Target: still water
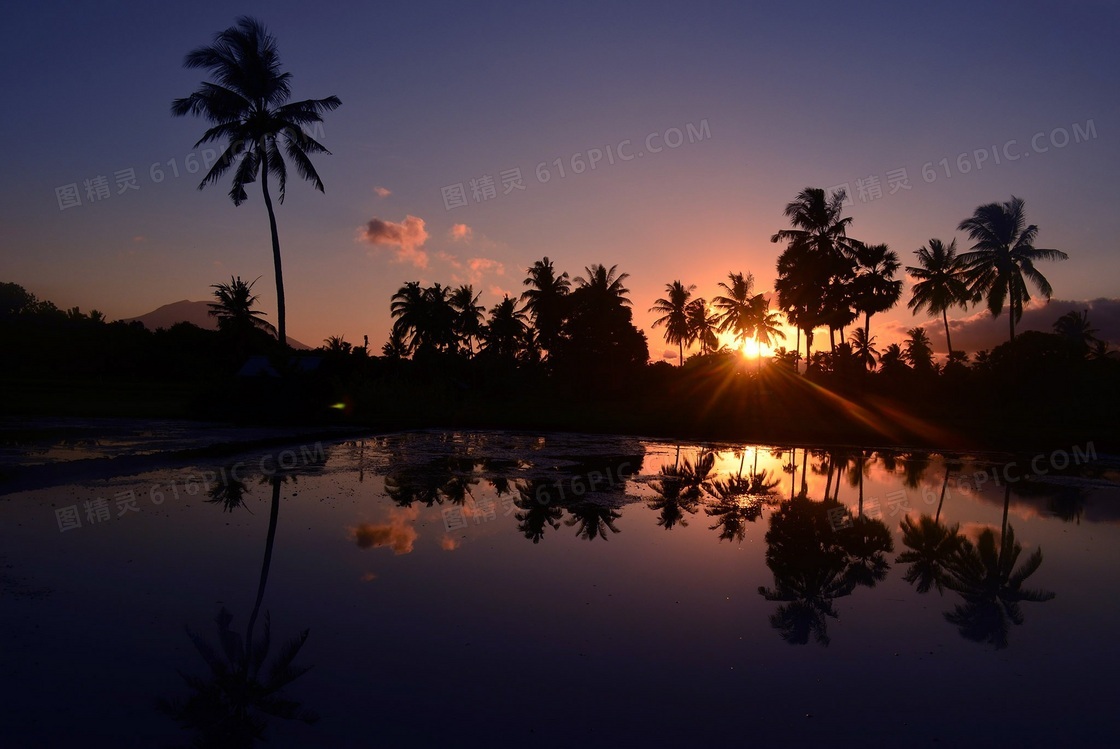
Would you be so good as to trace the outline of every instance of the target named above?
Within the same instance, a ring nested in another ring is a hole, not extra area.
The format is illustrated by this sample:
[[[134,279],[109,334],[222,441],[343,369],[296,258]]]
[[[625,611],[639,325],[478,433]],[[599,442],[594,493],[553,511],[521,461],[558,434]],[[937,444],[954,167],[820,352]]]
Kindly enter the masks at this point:
[[[1113,745],[1120,728],[1113,697],[1120,661],[1120,461],[1085,444],[1039,455],[1007,456],[668,442],[627,437],[509,433],[412,432],[251,452],[210,464],[170,464],[128,476],[97,474],[71,483],[0,494],[0,746],[251,746],[258,735],[270,746],[692,746],[711,740],[840,746]]]

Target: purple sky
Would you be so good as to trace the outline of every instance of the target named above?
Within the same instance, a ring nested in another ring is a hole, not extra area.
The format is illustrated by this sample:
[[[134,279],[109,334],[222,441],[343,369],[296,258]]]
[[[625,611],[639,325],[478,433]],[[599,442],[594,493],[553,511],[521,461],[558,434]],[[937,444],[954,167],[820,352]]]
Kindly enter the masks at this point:
[[[7,9],[2,34],[7,154],[0,203],[0,281],[13,281],[60,305],[102,309],[110,318],[131,317],[177,299],[207,300],[211,285],[235,275],[256,279],[264,310],[275,317],[270,239],[259,188],[237,209],[227,198],[228,180],[199,192],[193,145],[206,127],[199,119],[170,117],[170,101],[195,89],[204,73],[182,68],[183,55],[244,14],[256,15],[275,34],[296,98],[341,97],[318,135],[333,154],[315,159],[327,194],[294,180],[277,215],[285,264],[289,334],[313,346],[330,334],[379,347],[389,332],[388,298],[404,281],[475,283],[488,307],[520,289],[526,267],[545,254],[574,276],[593,263],[617,264],[629,277],[637,323],[647,329],[654,360],[667,348],[645,309],[678,277],[709,299],[729,271],[752,271],[762,292],[772,288],[783,206],[803,187],[847,185],[854,195],[852,236],[894,248],[906,264],[931,236],[968,244],[954,229],[978,204],[1023,197],[1040,245],[1068,251],[1071,260],[1043,267],[1057,298],[1087,309],[1089,300],[1118,297],[1120,216],[1115,168],[1120,162],[1120,10],[1107,2],[816,4],[750,10],[739,3],[581,3],[549,4],[380,3],[367,6],[203,2],[171,7],[141,3],[47,3]],[[871,322],[881,347],[918,322],[902,304]],[[967,322],[977,347],[1002,341],[1007,321],[984,318]],[[1089,317],[1109,339],[1120,341],[1116,314],[1096,316]],[[84,183],[105,176],[110,196],[92,200]],[[444,189],[462,183],[467,204],[449,209]],[[74,183],[82,204],[62,208],[57,190]],[[1027,314],[1044,329],[1066,308]],[[507,192],[502,179],[518,168],[524,189]],[[130,169],[138,189],[119,191],[118,173]],[[904,170],[909,189],[891,183]]]

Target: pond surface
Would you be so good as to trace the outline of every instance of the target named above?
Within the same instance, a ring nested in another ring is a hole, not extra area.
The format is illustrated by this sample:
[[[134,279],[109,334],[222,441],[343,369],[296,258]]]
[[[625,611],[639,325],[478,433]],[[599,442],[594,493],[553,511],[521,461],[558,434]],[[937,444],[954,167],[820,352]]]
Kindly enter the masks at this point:
[[[1120,657],[1120,462],[1086,444],[1036,456],[946,455],[925,452],[681,444],[627,437],[508,433],[417,432],[246,453],[212,465],[172,465],[153,471],[0,495],[0,746],[250,746],[256,733],[273,746],[693,746],[710,739],[838,746],[1109,745],[1120,729],[1113,698]]]

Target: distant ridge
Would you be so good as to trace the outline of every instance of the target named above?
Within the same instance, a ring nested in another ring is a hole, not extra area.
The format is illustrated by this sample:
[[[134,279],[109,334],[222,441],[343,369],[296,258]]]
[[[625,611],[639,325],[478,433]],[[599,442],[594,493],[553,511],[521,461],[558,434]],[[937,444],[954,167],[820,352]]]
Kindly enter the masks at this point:
[[[208,330],[217,330],[217,319],[209,315],[209,302],[182,300],[164,305],[148,313],[132,318],[122,319],[121,322],[129,323],[136,321],[142,323],[148,330],[167,329],[180,322],[186,322]],[[288,343],[293,349],[310,351],[311,347],[288,336]]]

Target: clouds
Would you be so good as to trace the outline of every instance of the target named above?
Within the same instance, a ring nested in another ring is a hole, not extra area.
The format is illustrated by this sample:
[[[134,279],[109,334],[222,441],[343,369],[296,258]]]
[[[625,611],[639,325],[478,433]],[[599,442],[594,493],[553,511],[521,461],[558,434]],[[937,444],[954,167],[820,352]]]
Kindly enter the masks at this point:
[[[1024,310],[1021,320],[1016,325],[1016,333],[1028,330],[1053,332],[1053,323],[1066,312],[1088,310],[1088,320],[1091,327],[1097,329],[1096,336],[1114,345],[1120,345],[1120,299],[1099,298],[1085,301],[1054,299],[1049,302],[1030,306]],[[972,353],[981,350],[989,350],[1007,341],[1009,336],[1009,326],[1006,309],[998,318],[993,318],[985,306],[979,306],[966,317],[948,320],[954,348]],[[897,323],[885,326],[881,340],[888,341],[905,338],[905,329],[916,326],[923,327],[933,342],[935,351],[942,354],[946,348],[944,326],[940,320],[928,320],[919,322],[920,318],[916,318],[913,326]],[[873,335],[876,328],[872,320]]]
[[[374,194],[379,198],[383,199],[388,197],[392,195],[392,191],[385,187],[381,186],[375,186],[373,189]]]
[[[418,268],[428,268],[428,253],[422,249],[429,236],[423,219],[408,214],[403,222],[397,223],[376,218],[371,219],[365,226],[359,229],[359,239],[376,247],[394,247],[395,261],[401,263],[409,263]]]
[[[473,230],[468,225],[461,223],[456,223],[450,228],[449,235],[452,241],[469,241],[473,234]]]

